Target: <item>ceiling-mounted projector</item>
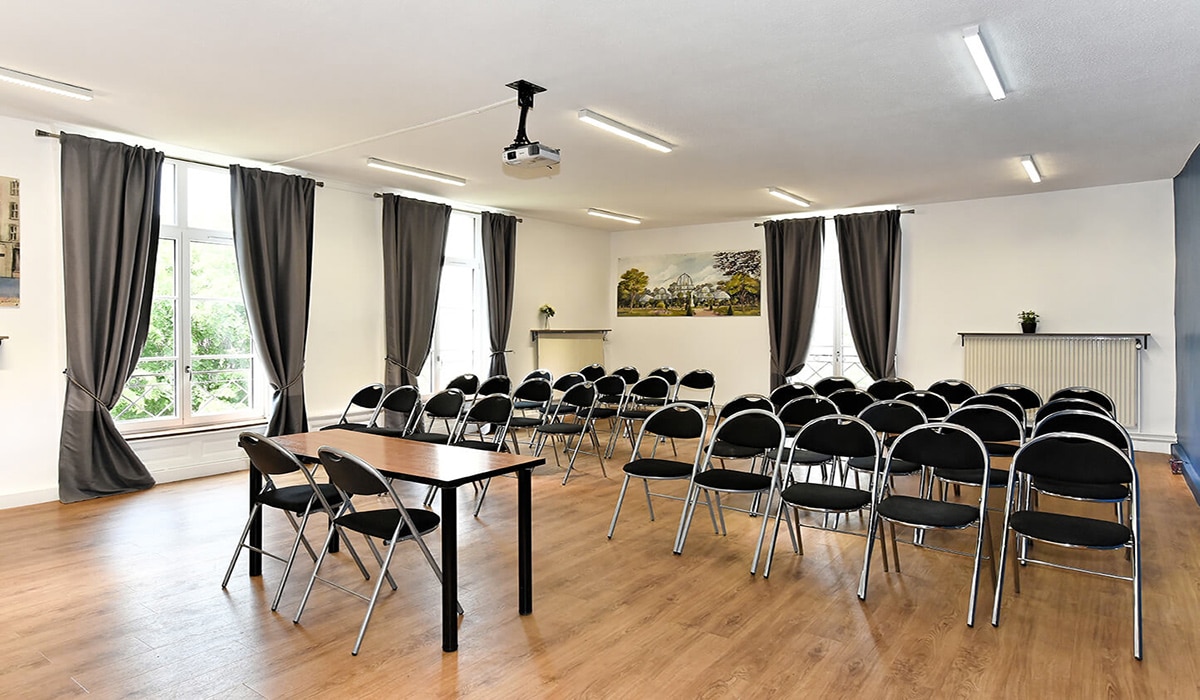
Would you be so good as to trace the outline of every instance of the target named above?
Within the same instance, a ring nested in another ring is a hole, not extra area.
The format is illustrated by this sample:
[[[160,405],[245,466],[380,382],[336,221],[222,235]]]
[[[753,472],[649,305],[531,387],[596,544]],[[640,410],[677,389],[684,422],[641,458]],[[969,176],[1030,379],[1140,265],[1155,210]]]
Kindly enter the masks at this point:
[[[513,143],[503,149],[502,159],[505,164],[517,167],[550,167],[560,162],[560,150],[528,140],[526,132],[526,120],[528,112],[533,107],[534,95],[546,89],[524,80],[518,80],[506,86],[518,91],[518,105],[520,109],[520,116],[516,136]]]

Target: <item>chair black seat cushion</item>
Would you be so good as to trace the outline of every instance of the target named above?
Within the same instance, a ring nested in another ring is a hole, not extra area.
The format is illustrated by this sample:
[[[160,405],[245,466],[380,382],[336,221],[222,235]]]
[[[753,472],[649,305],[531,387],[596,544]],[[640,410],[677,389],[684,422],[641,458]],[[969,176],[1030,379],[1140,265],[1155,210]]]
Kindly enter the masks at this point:
[[[577,410],[576,406],[568,404],[559,404],[555,403],[547,406],[544,413],[548,415],[560,415],[567,415],[574,414]]]
[[[979,512],[977,507],[961,504],[898,495],[884,498],[879,504],[877,511],[881,517],[900,523],[918,526],[944,528],[960,528],[968,526],[978,518]]]
[[[563,435],[572,434],[579,434],[583,432],[584,424],[580,423],[557,422],[548,424],[541,425],[536,428],[538,432]]]
[[[826,463],[834,459],[831,455],[815,452],[804,449],[797,449],[793,451],[785,448],[783,452],[785,457],[791,455],[790,465],[813,465]],[[778,460],[775,448],[767,452],[767,457],[774,461]]]
[[[497,444],[491,441],[485,440],[460,440],[452,444],[453,446],[479,450],[497,452],[495,451],[506,452],[508,449],[501,445],[499,450],[497,450]]]
[[[892,459],[891,472],[892,475],[908,475],[921,471],[921,465],[909,461],[897,459]],[[859,471],[872,471],[874,467],[874,458],[870,457],[854,457],[847,460],[847,465],[852,469]]]
[[[450,436],[446,434],[426,432],[417,432],[404,436],[405,439],[427,443],[440,444],[449,444]]]
[[[612,418],[617,415],[617,409],[605,407],[595,407],[592,412],[592,418],[595,420],[602,420]]]
[[[320,428],[321,431],[339,429],[357,431],[361,431],[369,426],[365,424],[359,423],[337,423],[339,424],[330,425]]]
[[[1020,445],[1013,443],[1004,443],[988,442],[984,444],[990,456],[1011,457],[1018,451]]]
[[[629,476],[662,479],[687,478],[692,474],[693,464],[678,461],[652,458],[646,458],[632,461],[625,465],[623,469]]]
[[[637,420],[645,420],[655,411],[651,409],[626,409],[619,412],[619,417],[626,419]]]
[[[936,477],[949,482],[977,486],[982,483],[982,469],[965,469],[935,468],[933,473]],[[989,473],[989,486],[995,488],[1002,488],[1006,487],[1009,475],[1007,470],[997,469],[991,469]]]
[[[771,480],[769,476],[737,470],[714,468],[702,472],[696,476],[695,483],[701,486],[723,491],[740,491],[745,492],[766,491],[770,486]]]
[[[797,483],[785,489],[781,494],[785,503],[803,508],[840,512],[848,512],[862,509],[870,504],[872,493],[859,489],[830,485],[810,483]]]
[[[257,500],[264,505],[300,514],[304,512],[313,494],[313,489],[306,484],[278,488],[265,492]],[[342,503],[341,495],[332,484],[318,484],[319,488],[331,506]],[[314,510],[321,509],[319,501],[314,506]]]
[[[693,399],[677,399],[676,402],[688,404],[696,407],[702,410],[708,409],[713,404],[710,402],[705,400]]]
[[[1120,502],[1129,498],[1129,488],[1122,484],[1085,484],[1059,481],[1040,477],[1033,480],[1032,485],[1035,490],[1043,493],[1070,498],[1087,500]]]
[[[405,437],[406,435],[403,428],[372,427],[368,427],[357,430],[360,432],[391,437]]]
[[[382,539],[391,538],[401,517],[397,509],[365,510],[346,514],[336,519],[336,524],[344,528]],[[439,516],[433,512],[421,509],[406,509],[419,533],[423,535],[436,529],[440,522]],[[406,523],[400,530],[399,539],[411,537],[411,532]]]
[[[510,421],[509,425],[510,429],[515,428],[524,428],[535,427],[542,424],[544,419],[539,417],[513,416]]]
[[[1065,545],[1100,548],[1118,548],[1128,543],[1131,538],[1131,530],[1121,523],[1056,513],[1032,511],[1019,511],[1011,514],[1010,525],[1014,531],[1038,540]]]
[[[514,402],[513,406],[514,410],[520,411],[538,409],[544,405],[544,402],[528,400],[519,400]]]
[[[719,440],[712,446],[712,457],[717,458],[722,458],[741,459],[750,458],[760,454],[764,451],[759,448],[741,446]]]

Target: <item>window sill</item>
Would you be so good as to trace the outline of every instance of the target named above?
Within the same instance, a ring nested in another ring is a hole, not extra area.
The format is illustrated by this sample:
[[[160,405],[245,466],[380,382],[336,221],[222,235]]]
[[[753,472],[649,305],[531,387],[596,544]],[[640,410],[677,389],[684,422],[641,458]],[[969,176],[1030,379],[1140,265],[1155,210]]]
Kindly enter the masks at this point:
[[[197,426],[177,427],[162,429],[152,429],[136,432],[122,433],[123,437],[130,442],[142,440],[184,436],[218,432],[237,429],[246,429],[266,425],[267,419],[246,420]]]

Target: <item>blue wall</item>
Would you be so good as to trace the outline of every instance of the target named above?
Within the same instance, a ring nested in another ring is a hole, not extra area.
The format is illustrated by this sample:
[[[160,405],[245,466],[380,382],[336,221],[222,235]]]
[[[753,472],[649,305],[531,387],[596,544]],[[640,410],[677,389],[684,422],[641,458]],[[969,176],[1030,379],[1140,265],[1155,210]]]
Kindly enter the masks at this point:
[[[1174,450],[1177,457],[1183,459],[1188,483],[1196,499],[1200,503],[1200,473],[1194,460],[1200,457],[1200,147],[1198,147],[1179,174],[1174,179],[1176,282],[1175,286],[1176,366],[1177,385],[1176,428],[1178,442]]]

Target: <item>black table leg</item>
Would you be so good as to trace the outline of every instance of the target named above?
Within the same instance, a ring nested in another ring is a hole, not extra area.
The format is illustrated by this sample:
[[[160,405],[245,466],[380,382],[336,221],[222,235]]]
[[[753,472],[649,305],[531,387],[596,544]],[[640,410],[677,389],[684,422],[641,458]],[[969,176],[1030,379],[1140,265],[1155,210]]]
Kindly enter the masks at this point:
[[[257,497],[262,489],[262,474],[256,469],[252,467],[248,468],[249,475],[249,509],[253,512]],[[252,520],[249,536],[249,544],[253,548],[261,549],[262,543],[262,509],[258,509]],[[261,576],[262,570],[262,553],[251,548],[249,552],[249,576]]]
[[[531,467],[518,470],[518,513],[519,587],[519,614],[526,615],[533,613],[532,537],[531,510]]]
[[[442,560],[442,606],[443,650],[447,652],[455,652],[458,648],[457,621],[457,538],[456,487],[439,487],[441,504]]]

